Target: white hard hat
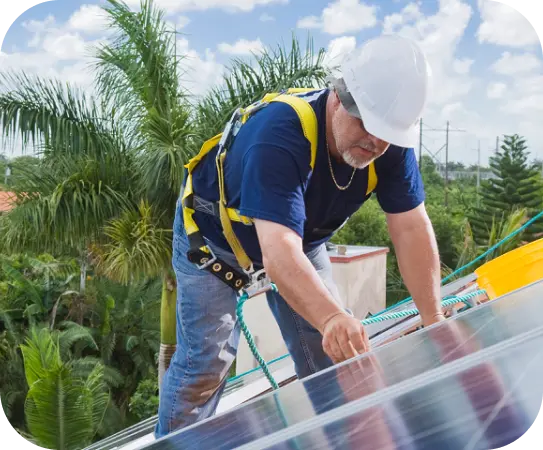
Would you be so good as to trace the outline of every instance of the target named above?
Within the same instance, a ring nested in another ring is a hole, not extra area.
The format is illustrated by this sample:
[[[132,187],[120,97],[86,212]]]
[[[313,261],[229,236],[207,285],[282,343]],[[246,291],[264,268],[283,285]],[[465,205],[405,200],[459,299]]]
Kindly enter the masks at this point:
[[[427,101],[430,72],[430,68],[423,52],[414,41],[395,35],[382,35],[365,43],[359,48],[347,55],[340,67],[342,74],[342,80],[333,80],[341,102],[350,114],[361,119],[367,131],[378,138],[391,144],[403,147],[415,147],[418,133],[417,126]]]

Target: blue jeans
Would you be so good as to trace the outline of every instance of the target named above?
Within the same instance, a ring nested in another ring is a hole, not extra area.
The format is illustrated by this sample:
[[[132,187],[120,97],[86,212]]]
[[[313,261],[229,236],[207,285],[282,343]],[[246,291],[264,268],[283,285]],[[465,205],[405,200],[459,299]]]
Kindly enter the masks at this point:
[[[214,414],[232,364],[235,358],[240,337],[240,328],[236,317],[237,295],[233,290],[209,272],[199,269],[187,259],[188,241],[183,227],[181,207],[178,202],[174,227],[173,254],[172,260],[177,280],[177,348],[162,382],[157,425],[155,431],[156,439],[185,427]],[[302,378],[333,365],[331,360],[322,350],[322,335],[291,308],[278,293],[270,291],[267,295],[268,304],[279,326],[287,348],[293,360],[297,377]],[[335,298],[339,298],[332,276],[331,264],[324,245],[306,254]],[[234,255],[208,243],[217,256],[234,267],[239,268]]]

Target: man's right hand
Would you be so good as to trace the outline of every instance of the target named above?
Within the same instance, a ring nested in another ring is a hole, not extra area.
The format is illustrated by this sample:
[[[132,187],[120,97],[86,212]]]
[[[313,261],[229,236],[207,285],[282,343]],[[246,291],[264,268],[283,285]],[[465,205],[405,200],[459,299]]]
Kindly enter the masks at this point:
[[[325,322],[322,328],[323,342],[323,349],[332,360],[336,364],[357,356],[370,350],[370,346],[369,339],[365,330],[360,321],[343,312],[331,316]]]
[[[263,261],[267,273],[277,286],[283,297],[292,308],[323,335],[323,349],[333,362],[337,363],[355,356],[369,349],[369,340],[361,323],[356,319],[348,315],[332,295],[303,251],[302,238],[285,226],[264,220],[255,219],[255,225],[262,251]]]

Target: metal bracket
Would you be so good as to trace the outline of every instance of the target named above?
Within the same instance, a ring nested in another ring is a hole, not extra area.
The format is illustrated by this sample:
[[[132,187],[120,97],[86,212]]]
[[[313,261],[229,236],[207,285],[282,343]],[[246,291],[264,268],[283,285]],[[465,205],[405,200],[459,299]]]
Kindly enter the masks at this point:
[[[244,290],[248,297],[250,298],[265,292],[273,288],[272,280],[266,275],[265,269],[261,269],[253,274],[251,274],[251,282]]]

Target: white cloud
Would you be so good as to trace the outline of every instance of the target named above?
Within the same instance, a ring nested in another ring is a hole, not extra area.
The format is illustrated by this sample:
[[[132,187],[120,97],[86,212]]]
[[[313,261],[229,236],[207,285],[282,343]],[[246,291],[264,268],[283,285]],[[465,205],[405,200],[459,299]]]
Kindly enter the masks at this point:
[[[18,52],[10,53],[0,52],[0,66],[2,71],[8,70],[18,72],[23,71],[29,74],[38,74],[45,77],[58,74],[55,70],[56,61],[51,58],[47,53],[35,51],[37,52]]]
[[[503,113],[518,115],[530,118],[532,114],[540,115],[543,108],[543,75],[526,74],[522,76],[516,76],[513,84],[504,97],[505,100],[500,109]]]
[[[59,60],[72,60],[79,59],[84,55],[86,50],[85,41],[81,38],[79,34],[67,33],[53,33],[47,36],[46,36],[42,44],[42,48],[50,55]]]
[[[543,92],[542,94],[534,95],[516,99],[510,101],[503,109],[512,114],[517,114],[523,116],[527,116],[530,114],[540,114],[543,110]]]
[[[155,0],[155,5],[171,14],[183,11],[192,11],[214,9],[221,9],[230,12],[251,12],[255,7],[274,3],[285,4],[290,0]],[[139,8],[140,4],[140,0],[125,0],[126,4],[132,8]]]
[[[191,21],[188,17],[184,16],[179,16],[177,19],[177,28],[183,28],[187,26]]]
[[[453,68],[456,73],[462,75],[468,74],[472,65],[475,61],[472,59],[465,58],[463,59],[455,59],[453,63]]]
[[[94,77],[90,69],[90,65],[93,61],[90,53],[91,47],[102,42],[107,34],[105,13],[98,5],[87,5],[80,6],[65,22],[59,22],[54,16],[49,15],[42,20],[31,20],[22,23],[22,27],[30,34],[27,44],[30,51],[25,52],[17,51],[2,54],[2,69],[22,71],[30,75],[37,75],[43,78],[55,79],[72,84],[84,89],[88,93],[92,92]]]
[[[68,21],[67,26],[70,30],[85,32],[90,34],[102,32],[106,29],[107,23],[107,16],[104,10],[99,5],[82,5],[80,9],[73,14]]]
[[[98,43],[101,39],[88,40],[84,39],[79,31],[71,28],[79,25],[81,30],[90,31],[97,22],[90,20],[86,22],[81,22],[80,9],[63,24],[59,24],[53,15],[49,15],[43,21],[35,20],[23,22],[21,26],[31,34],[28,42],[29,52],[16,51],[2,54],[2,69],[22,71],[32,75],[38,75],[44,78],[54,78],[79,84],[82,88],[90,88],[93,79],[87,68],[89,61],[89,45]],[[90,12],[97,10],[91,7]]]
[[[49,15],[42,21],[32,20],[23,22],[21,26],[34,35],[32,37],[28,42],[28,47],[37,47],[40,43],[43,36],[47,32],[56,28],[56,21],[53,15]]]
[[[409,21],[420,19],[422,16],[420,9],[421,3],[420,1],[416,3],[410,3],[403,8],[400,13],[396,13],[389,15],[384,18],[383,27],[383,33],[392,33],[394,29],[400,26]]]
[[[322,24],[318,16],[307,16],[298,20],[297,24],[297,28],[308,29],[321,28]]]
[[[259,18],[260,21],[265,22],[271,21],[275,21],[275,18],[272,16],[266,13],[263,13]]]
[[[535,70],[541,68],[541,59],[532,53],[514,54],[508,52],[504,52],[499,60],[492,64],[491,69],[497,73],[503,75],[513,75],[530,72]]]
[[[177,52],[182,58],[180,64],[180,68],[183,72],[181,79],[182,86],[191,94],[197,97],[204,94],[213,86],[220,82],[224,73],[224,69],[223,65],[216,61],[215,54],[207,49],[203,58],[200,54],[190,47],[189,41],[185,38],[177,40]]]
[[[353,36],[344,36],[331,40],[329,44],[323,64],[331,68],[335,68],[341,64],[346,54],[355,49],[356,45],[356,38]]]
[[[224,42],[219,44],[218,48],[220,52],[231,55],[240,55],[249,56],[254,53],[258,53],[263,52],[264,46],[260,39],[258,39],[251,41],[244,39],[240,39],[233,44],[229,44]]]
[[[490,0],[478,0],[479,9],[482,17],[482,22],[476,33],[479,42],[511,47],[517,47],[521,48],[530,45],[540,45],[540,41],[533,27],[527,19],[515,9],[508,5]]]
[[[507,86],[505,83],[499,82],[493,82],[488,85],[487,92],[487,94],[488,98],[493,99],[501,98],[506,90]]]
[[[369,5],[359,0],[337,0],[333,3],[330,3],[322,12],[321,17],[313,16],[307,16],[299,20],[297,24],[297,28],[321,28],[326,33],[334,35],[361,31],[361,30],[374,27],[377,23],[377,19],[376,15],[377,7],[373,5]]]
[[[432,16],[422,16],[416,5],[412,5],[403,9],[400,17],[396,14],[393,19],[385,18],[383,22],[388,28],[382,32],[389,33],[396,33],[413,39],[418,42],[428,58],[432,71],[432,77],[429,104],[444,105],[456,101],[470,92],[474,82],[469,75],[471,60],[457,58],[457,46],[464,34],[472,14],[472,8],[466,3],[460,0],[439,0],[439,10]]]

